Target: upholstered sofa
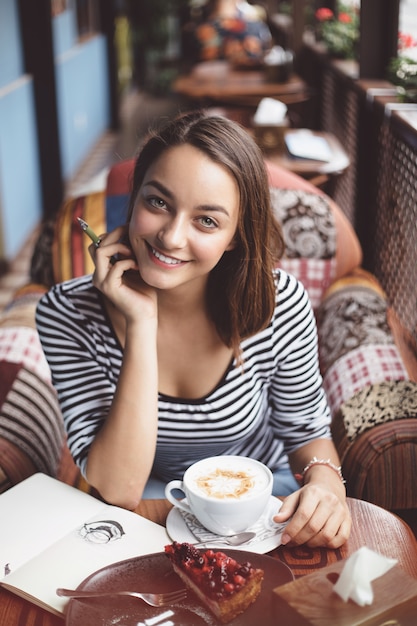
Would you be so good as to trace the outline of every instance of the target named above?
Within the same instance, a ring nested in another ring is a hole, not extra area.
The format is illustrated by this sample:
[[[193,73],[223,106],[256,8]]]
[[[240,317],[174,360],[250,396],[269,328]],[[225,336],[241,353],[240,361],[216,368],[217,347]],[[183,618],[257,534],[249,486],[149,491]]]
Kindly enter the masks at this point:
[[[368,500],[392,511],[417,510],[417,485],[413,478],[417,473],[417,397],[415,348],[411,339],[405,334],[376,279],[360,268],[362,255],[359,243],[350,223],[330,198],[301,178],[267,162],[274,208],[283,228],[287,249],[281,266],[298,276],[308,290],[317,317],[322,375],[333,417],[332,430],[341,458],[349,496]],[[40,295],[53,283],[94,270],[88,251],[89,242],[78,226],[76,217],[83,217],[98,234],[110,230],[125,220],[133,161],[124,161],[110,169],[106,189],[68,200],[61,208],[53,224],[44,225],[33,255],[31,283],[19,291],[0,319],[0,489],[5,489],[36,471],[45,472],[84,489],[89,489],[73,463],[66,445],[61,416],[34,324],[35,307]]]

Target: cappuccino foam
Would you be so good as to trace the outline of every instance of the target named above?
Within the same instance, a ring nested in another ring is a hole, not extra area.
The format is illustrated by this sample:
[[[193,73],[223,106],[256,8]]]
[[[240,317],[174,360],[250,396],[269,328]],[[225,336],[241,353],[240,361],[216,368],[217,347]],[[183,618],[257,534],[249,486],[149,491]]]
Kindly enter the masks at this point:
[[[211,469],[202,470],[193,479],[195,490],[206,497],[220,499],[244,499],[249,497],[254,493],[261,491],[267,487],[268,483],[268,476],[259,468],[255,466],[240,467],[233,467],[232,463],[230,466],[215,467]]]

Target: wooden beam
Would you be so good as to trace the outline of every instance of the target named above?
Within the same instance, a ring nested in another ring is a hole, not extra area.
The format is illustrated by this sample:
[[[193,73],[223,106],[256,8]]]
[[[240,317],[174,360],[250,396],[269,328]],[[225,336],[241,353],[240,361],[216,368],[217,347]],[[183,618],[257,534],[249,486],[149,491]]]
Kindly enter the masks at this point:
[[[53,216],[58,209],[63,199],[63,183],[58,126],[58,117],[56,101],[55,74],[50,0],[18,0],[25,67],[25,72],[33,76],[40,165],[41,184],[43,199],[43,212],[45,218]]]
[[[400,0],[367,0],[361,2],[360,15],[360,31],[359,54],[360,78],[386,79],[387,67],[390,59],[397,56],[398,40],[399,10]]]

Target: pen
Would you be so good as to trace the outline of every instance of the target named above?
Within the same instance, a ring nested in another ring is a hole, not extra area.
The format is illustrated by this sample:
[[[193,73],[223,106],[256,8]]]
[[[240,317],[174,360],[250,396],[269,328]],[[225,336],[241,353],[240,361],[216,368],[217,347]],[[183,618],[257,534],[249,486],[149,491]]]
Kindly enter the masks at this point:
[[[93,243],[97,249],[101,242],[101,240],[90,227],[82,218],[78,217],[77,218],[77,219],[82,230],[86,233]],[[113,255],[110,259],[110,263],[113,265],[116,261],[117,260]]]
[[[77,219],[79,223],[81,228],[88,236],[91,240],[95,246],[98,246],[100,242],[100,238],[99,238],[85,221],[79,217],[77,217]]]

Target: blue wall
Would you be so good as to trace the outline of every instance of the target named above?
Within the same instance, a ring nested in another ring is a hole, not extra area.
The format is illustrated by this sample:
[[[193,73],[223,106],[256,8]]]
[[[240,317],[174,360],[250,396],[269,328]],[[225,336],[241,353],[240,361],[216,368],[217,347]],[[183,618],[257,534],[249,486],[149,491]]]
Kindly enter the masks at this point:
[[[42,209],[39,166],[38,161],[38,147],[33,96],[33,85],[30,76],[24,76],[0,90],[0,203],[3,240],[2,245],[2,258],[12,259],[20,250],[42,217]]]
[[[0,258],[11,260],[15,257],[43,216],[41,181],[38,151],[38,141],[32,77],[25,74],[18,8],[18,0],[0,0]],[[69,10],[55,17],[52,21],[60,149],[64,179],[70,179],[77,171],[103,133],[107,130],[110,120],[109,87],[105,36],[97,35],[79,44],[77,40],[77,28],[75,11]]]
[[[56,81],[61,157],[64,178],[67,179],[73,176],[91,149],[108,127],[110,119],[108,73],[106,55],[106,41],[102,35],[98,35],[75,47],[56,58]]]
[[[23,72],[23,63],[22,52],[20,42],[19,19],[16,0],[0,0],[0,88],[12,82],[21,76]]]
[[[0,258],[11,259],[18,253],[30,234],[42,218],[42,205],[34,99],[32,78],[24,73],[17,4],[16,0],[0,0],[0,217],[1,225]]]
[[[75,12],[71,10],[67,10],[54,17],[52,21],[53,43],[55,58],[71,49],[76,44],[77,36],[77,29]]]

